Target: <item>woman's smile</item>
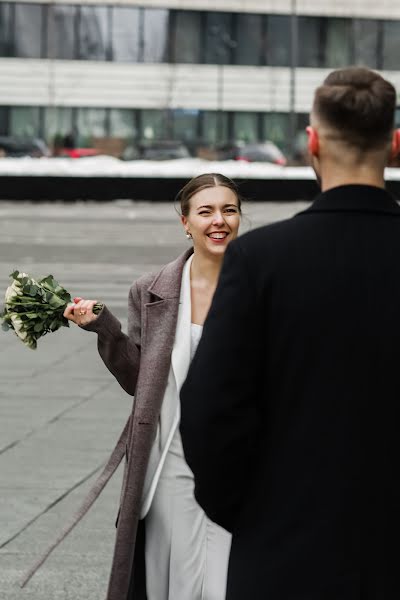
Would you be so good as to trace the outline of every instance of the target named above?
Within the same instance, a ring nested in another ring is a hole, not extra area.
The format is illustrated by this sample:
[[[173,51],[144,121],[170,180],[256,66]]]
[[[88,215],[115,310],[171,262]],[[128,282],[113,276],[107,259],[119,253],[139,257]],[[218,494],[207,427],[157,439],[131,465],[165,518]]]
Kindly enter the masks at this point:
[[[229,232],[223,231],[219,231],[217,232],[212,232],[208,234],[206,234],[212,241],[214,243],[220,244],[225,242],[229,234]]]

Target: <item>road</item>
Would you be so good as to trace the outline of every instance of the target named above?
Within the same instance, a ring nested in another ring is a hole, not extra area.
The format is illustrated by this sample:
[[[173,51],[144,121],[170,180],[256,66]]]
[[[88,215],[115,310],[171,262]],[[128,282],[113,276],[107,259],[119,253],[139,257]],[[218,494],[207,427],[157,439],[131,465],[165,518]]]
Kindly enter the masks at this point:
[[[119,386],[101,362],[96,349],[96,335],[73,327],[53,333],[40,340],[36,351],[25,348],[12,332],[0,334],[0,600],[101,600],[105,595],[115,532],[114,523],[118,506],[121,471],[117,473],[89,513],[23,590],[18,585],[21,576],[53,539],[78,506],[108,456],[129,414],[132,400]],[[184,250],[188,244],[173,206],[169,204],[140,203],[118,201],[110,203],[58,203],[0,202],[0,292],[1,298],[9,282],[8,276],[15,268],[36,277],[52,273],[72,294],[104,301],[121,320],[124,328],[127,296],[130,283],[145,272],[154,271]],[[291,216],[305,207],[305,203],[268,203],[247,203],[241,231]]]

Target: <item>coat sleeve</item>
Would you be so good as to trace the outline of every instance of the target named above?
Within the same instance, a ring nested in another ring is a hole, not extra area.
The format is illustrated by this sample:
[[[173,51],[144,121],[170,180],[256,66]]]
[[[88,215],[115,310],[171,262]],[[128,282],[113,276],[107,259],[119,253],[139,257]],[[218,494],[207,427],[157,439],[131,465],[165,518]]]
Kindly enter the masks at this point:
[[[258,401],[260,394],[260,339],[262,329],[254,285],[246,259],[237,240],[228,247],[219,281],[198,348],[181,391],[181,431],[185,457],[195,476],[195,497],[210,518],[231,532],[250,485],[257,453],[257,442],[260,436],[260,419]]]
[[[130,395],[134,396],[140,366],[141,348],[141,306],[138,286],[136,282],[130,289],[128,300],[128,335],[121,331],[121,323],[105,305],[97,319],[82,328],[89,331],[95,331],[98,335],[98,351],[107,368],[114,376],[125,391]]]

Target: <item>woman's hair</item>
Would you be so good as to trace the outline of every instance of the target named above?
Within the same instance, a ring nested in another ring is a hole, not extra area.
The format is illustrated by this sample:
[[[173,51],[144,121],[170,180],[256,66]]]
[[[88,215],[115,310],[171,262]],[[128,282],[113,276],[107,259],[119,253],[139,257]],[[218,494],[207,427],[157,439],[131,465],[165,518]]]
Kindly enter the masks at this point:
[[[175,201],[180,203],[181,215],[188,217],[190,209],[190,201],[191,197],[201,190],[214,187],[221,186],[226,187],[232,191],[237,198],[239,213],[241,212],[242,197],[236,184],[230,179],[219,173],[206,173],[193,178],[178,192]]]

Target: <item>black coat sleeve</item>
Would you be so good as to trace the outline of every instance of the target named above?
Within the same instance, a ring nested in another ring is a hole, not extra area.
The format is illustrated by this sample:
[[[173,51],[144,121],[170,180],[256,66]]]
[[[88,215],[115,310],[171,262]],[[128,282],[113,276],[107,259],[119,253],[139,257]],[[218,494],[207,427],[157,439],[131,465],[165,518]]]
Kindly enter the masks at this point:
[[[251,483],[260,432],[260,420],[258,400],[260,396],[260,360],[262,329],[261,319],[254,279],[238,240],[230,244],[226,252],[219,281],[198,348],[181,391],[181,432],[185,456],[195,478],[195,497],[210,518],[231,532],[236,518],[242,506]]]

